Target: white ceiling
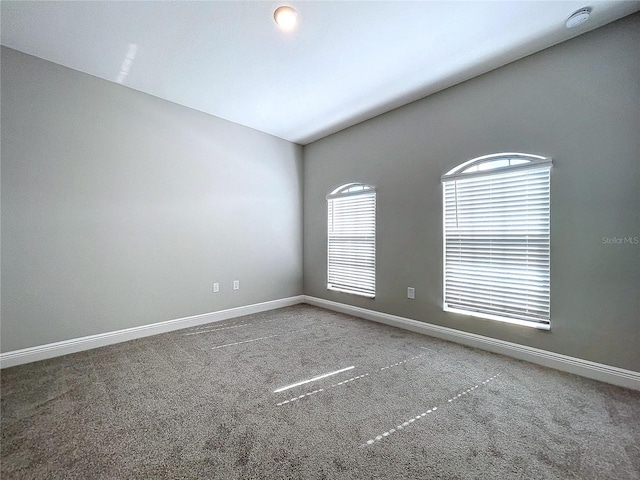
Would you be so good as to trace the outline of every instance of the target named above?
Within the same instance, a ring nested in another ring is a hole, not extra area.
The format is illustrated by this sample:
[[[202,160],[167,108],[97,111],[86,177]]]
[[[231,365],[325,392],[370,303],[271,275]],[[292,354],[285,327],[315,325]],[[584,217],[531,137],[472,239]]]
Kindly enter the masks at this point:
[[[1,7],[1,44],[45,59],[183,105],[304,145],[334,132],[640,10],[640,1],[304,1],[243,1],[175,2],[119,1],[34,2],[2,0]],[[273,11],[282,4],[292,5],[298,12],[299,24],[294,32],[280,32],[273,20]],[[563,26],[569,14],[584,6],[593,7],[591,18],[580,27],[570,30]],[[127,55],[132,56],[127,76],[121,74]]]

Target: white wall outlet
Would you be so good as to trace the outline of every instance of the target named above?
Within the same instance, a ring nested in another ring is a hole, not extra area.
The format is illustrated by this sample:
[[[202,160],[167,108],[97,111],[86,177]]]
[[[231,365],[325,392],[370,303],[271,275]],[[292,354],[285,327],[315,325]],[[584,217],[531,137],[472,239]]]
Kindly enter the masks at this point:
[[[239,285],[239,280],[234,280],[233,283],[233,290],[239,290],[240,286]]]
[[[214,282],[216,283],[213,283],[213,293],[218,293],[220,290],[220,286],[218,282]]]
[[[408,287],[407,290],[407,298],[410,299],[415,299],[415,288],[413,287]]]

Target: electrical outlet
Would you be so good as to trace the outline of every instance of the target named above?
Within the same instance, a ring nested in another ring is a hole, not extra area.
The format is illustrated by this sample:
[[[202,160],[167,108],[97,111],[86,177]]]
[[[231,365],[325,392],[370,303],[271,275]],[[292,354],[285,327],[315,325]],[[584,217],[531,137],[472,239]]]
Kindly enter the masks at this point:
[[[415,299],[415,288],[411,287],[408,287],[407,290],[407,298],[410,299]]]
[[[233,290],[239,290],[240,286],[239,285],[239,280],[234,280],[233,283]]]
[[[218,282],[214,282],[216,283],[213,283],[213,293],[218,293],[220,290],[220,286]]]

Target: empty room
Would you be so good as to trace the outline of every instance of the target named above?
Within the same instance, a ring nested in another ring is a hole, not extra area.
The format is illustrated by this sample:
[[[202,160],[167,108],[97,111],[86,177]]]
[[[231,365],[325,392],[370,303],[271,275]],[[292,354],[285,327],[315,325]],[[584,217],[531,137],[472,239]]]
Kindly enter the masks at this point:
[[[1,1],[0,94],[1,132],[0,475],[1,479],[640,479],[640,1],[165,1]]]

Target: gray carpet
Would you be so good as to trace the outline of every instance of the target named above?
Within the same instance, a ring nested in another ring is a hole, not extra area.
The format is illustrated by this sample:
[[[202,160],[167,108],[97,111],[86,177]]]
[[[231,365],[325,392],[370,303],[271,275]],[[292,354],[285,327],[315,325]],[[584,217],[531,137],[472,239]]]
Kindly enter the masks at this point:
[[[2,370],[1,479],[196,479],[616,479],[640,479],[640,393],[409,332],[304,305],[292,307],[147,338]],[[347,370],[275,393],[277,389],[353,366]]]

